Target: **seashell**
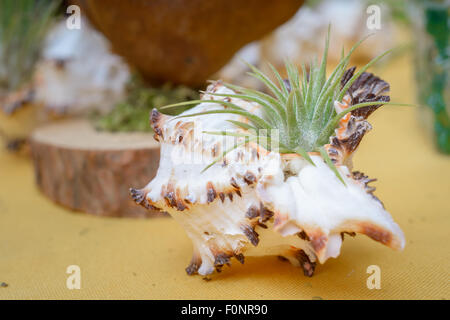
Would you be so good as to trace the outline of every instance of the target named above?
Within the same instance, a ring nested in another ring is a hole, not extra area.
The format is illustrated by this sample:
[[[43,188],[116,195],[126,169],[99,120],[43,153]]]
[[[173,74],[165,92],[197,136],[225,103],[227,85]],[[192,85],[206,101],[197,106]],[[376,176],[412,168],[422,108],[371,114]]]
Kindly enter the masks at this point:
[[[126,92],[126,85],[130,78],[130,70],[122,58],[112,52],[109,42],[102,34],[92,27],[88,20],[81,19],[82,28],[78,30],[72,30],[67,28],[65,20],[55,25],[50,31],[46,39],[41,61],[37,65],[35,80],[35,101],[44,106],[46,111],[58,115],[85,115],[94,111],[105,113],[111,110],[115,104],[123,100]]]
[[[342,119],[326,150],[346,184],[341,182],[319,154],[315,152],[309,153],[314,165],[297,154],[283,154],[267,150],[255,142],[243,144],[229,152],[205,171],[205,166],[211,163],[236,142],[236,137],[215,135],[203,132],[213,130],[227,130],[238,133],[246,131],[231,124],[229,120],[249,122],[244,116],[233,114],[211,114],[188,117],[171,117],[154,110],[151,115],[151,123],[155,132],[155,137],[161,144],[161,156],[159,169],[154,179],[142,189],[131,189],[131,194],[137,203],[149,208],[157,208],[167,212],[182,225],[193,244],[194,251],[191,262],[186,269],[186,273],[207,275],[231,263],[233,257],[240,262],[244,263],[244,256],[272,255],[284,257],[293,264],[302,268],[306,276],[312,276],[317,262],[324,263],[330,257],[337,258],[345,235],[363,234],[389,247],[399,250],[404,247],[405,240],[402,232],[378,199],[373,194],[374,188],[368,185],[373,180],[361,173],[351,171],[351,155],[357,147],[362,137],[371,128],[366,119],[376,106],[354,110]],[[364,73],[360,82],[350,88],[342,103],[335,103],[335,109],[344,109],[356,101],[378,97],[389,89],[388,85],[372,75]],[[233,103],[257,115],[262,114],[263,110],[258,104],[235,98],[214,96],[210,93],[234,93],[219,82],[215,82],[208,87],[202,100],[228,99]],[[185,112],[181,116],[225,107],[209,102],[204,102]],[[350,69],[343,77],[343,85],[352,75],[354,70]]]

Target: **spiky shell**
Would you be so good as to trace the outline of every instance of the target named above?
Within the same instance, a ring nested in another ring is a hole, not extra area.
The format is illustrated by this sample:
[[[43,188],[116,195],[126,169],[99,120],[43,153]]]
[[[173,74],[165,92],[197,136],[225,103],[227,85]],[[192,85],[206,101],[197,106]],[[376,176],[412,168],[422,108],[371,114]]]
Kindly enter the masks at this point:
[[[313,274],[316,262],[324,263],[329,257],[338,257],[344,233],[350,234],[361,233],[394,249],[403,249],[404,239],[402,232],[378,199],[372,195],[373,189],[367,186],[368,178],[360,173],[350,171],[348,165],[352,161],[348,156],[357,146],[365,131],[360,131],[360,125],[367,126],[364,115],[348,114],[361,124],[349,129],[350,119],[342,121],[335,137],[331,138],[327,149],[346,185],[341,182],[319,154],[309,153],[315,166],[296,154],[283,154],[268,151],[255,143],[249,143],[235,148],[207,170],[202,170],[235,142],[236,137],[211,135],[203,132],[210,130],[227,130],[242,131],[226,120],[248,121],[244,117],[232,114],[195,116],[186,118],[177,118],[164,115],[155,110],[150,115],[156,138],[161,144],[160,166],[156,176],[144,189],[130,189],[134,200],[141,205],[166,211],[182,225],[193,243],[194,251],[192,260],[186,270],[190,274],[207,275],[229,263],[232,257],[243,263],[244,255],[276,255],[284,257],[303,268],[305,275],[309,276]],[[219,82],[209,86],[203,100],[220,99],[208,93],[234,93]],[[231,102],[256,114],[263,112],[257,104],[233,98]],[[224,107],[205,101],[183,114],[195,113]],[[348,149],[348,135],[352,135],[358,134],[356,147]],[[362,90],[357,95],[345,97],[344,101],[349,102],[366,91]],[[336,104],[336,108],[346,108],[341,104]]]

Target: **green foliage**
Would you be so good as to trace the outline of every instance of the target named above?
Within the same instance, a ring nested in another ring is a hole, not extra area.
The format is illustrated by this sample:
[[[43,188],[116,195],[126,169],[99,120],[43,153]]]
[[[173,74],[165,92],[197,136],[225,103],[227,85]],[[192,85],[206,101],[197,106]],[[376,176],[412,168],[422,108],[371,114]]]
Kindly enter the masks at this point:
[[[11,91],[17,89],[31,78],[34,71],[35,64],[39,57],[46,33],[55,15],[56,10],[60,4],[60,0],[0,0],[0,91]]]
[[[190,88],[183,86],[174,86],[167,84],[159,88],[151,87],[146,87],[141,79],[135,75],[129,82],[127,90],[128,91],[126,100],[116,105],[112,111],[105,115],[94,115],[95,126],[98,130],[102,130],[114,132],[131,132],[135,131],[142,132],[151,132],[152,130],[148,120],[150,111],[154,108],[159,108],[165,105],[176,102],[194,99],[198,99],[198,93]],[[170,111],[172,115],[185,111],[188,107],[181,106]]]

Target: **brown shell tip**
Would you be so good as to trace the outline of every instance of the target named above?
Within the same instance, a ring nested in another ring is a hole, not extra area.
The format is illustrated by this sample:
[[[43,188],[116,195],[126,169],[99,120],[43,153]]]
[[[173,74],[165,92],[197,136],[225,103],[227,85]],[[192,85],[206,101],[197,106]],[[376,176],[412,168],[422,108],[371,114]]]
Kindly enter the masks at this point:
[[[242,264],[244,264],[245,260],[245,258],[243,254],[241,252],[240,254],[236,254],[234,255],[237,260]]]
[[[349,232],[345,231],[340,233],[342,241],[344,240],[345,236],[345,234],[350,235],[348,236],[355,237],[356,235],[356,233],[354,232]]]
[[[371,73],[363,72],[350,87],[347,92],[351,99],[351,105],[365,102],[378,101],[386,102],[390,101],[390,97],[385,94],[391,89],[388,83]],[[368,106],[351,111],[351,115],[365,119],[374,111],[383,104],[378,105]],[[341,80],[341,87],[342,89],[354,74],[356,67],[352,67],[345,72]]]
[[[243,225],[241,228],[245,236],[249,239],[252,244],[252,245],[257,246],[259,242],[259,235],[254,229],[251,225]]]
[[[193,258],[188,266],[185,270],[188,275],[193,275],[197,273],[199,268],[200,268],[201,262],[201,260],[197,258],[193,257]]]
[[[162,133],[161,124],[160,122],[162,118],[162,113],[161,113],[155,108],[151,111],[150,118],[150,123],[155,133],[155,139],[159,141],[158,137],[163,137]]]
[[[246,214],[246,218],[251,219],[255,219],[253,218],[259,217],[260,213],[260,209],[255,206],[251,206],[247,209]]]
[[[295,256],[303,270],[305,276],[310,277],[312,277],[314,273],[316,265],[316,262],[311,262],[308,256],[303,250],[299,250],[296,254]]]
[[[131,196],[136,203],[139,204],[144,200],[145,194],[143,191],[143,190],[132,188],[130,188],[129,191]]]
[[[352,178],[356,181],[362,184],[368,194],[369,194],[384,207],[384,205],[380,199],[373,194],[373,192],[377,189],[373,186],[369,186],[369,183],[377,181],[378,180],[374,178],[370,179],[367,175],[359,171],[355,171],[353,172],[352,173]]]
[[[232,187],[236,190],[240,190],[240,188],[236,181],[234,177],[233,176],[230,180],[230,183]]]
[[[244,181],[249,185],[251,185],[255,183],[256,181],[256,177],[252,172],[248,171],[247,171],[244,176]]]
[[[135,203],[140,205],[149,210],[159,211],[158,212],[162,211],[161,209],[154,206],[155,205],[150,204],[146,198],[146,194],[144,190],[140,189],[130,188],[129,190],[132,198],[135,202]]]
[[[226,264],[229,265],[230,263],[230,258],[231,256],[225,253],[218,253],[215,257],[214,265],[217,267],[220,267]]]
[[[308,236],[305,231],[302,230],[302,231],[297,234],[299,238],[301,238],[303,240],[310,241],[309,237]]]
[[[382,228],[377,226],[364,223],[360,224],[361,229],[361,233],[365,234],[366,235],[372,239],[381,243],[385,245],[390,245],[392,241],[392,236],[390,232]]]
[[[265,222],[272,218],[274,216],[274,212],[270,210],[263,205],[263,203],[260,203],[260,211],[259,209],[260,216],[259,221],[261,222]]]
[[[217,197],[217,193],[212,182],[208,182],[207,185],[207,202],[210,203],[214,201]]]

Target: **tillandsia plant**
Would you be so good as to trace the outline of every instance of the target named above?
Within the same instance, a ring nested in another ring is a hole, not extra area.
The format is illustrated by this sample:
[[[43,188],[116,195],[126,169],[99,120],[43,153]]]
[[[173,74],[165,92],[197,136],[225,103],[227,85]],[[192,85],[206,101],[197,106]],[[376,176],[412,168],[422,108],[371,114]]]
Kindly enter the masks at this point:
[[[233,256],[243,264],[245,255],[278,255],[303,268],[304,274],[311,277],[317,262],[324,263],[329,257],[338,257],[345,234],[353,235],[361,233],[394,249],[402,249],[405,241],[402,231],[392,219],[378,198],[373,195],[375,188],[367,184],[375,180],[358,171],[352,171],[351,157],[364,135],[371,127],[366,118],[382,104],[389,103],[389,84],[365,70],[388,53],[381,55],[356,72],[356,68],[348,68],[350,56],[362,41],[357,43],[340,61],[330,76],[326,77],[326,65],[329,35],[321,63],[312,62],[307,73],[305,65],[301,72],[291,64],[286,64],[288,79],[283,79],[273,67],[275,82],[252,65],[252,75],[264,83],[272,94],[218,82],[212,83],[203,94],[201,100],[172,105],[167,108],[193,104],[197,106],[175,117],[165,115],[156,110],[152,110],[151,121],[157,139],[161,144],[161,161],[156,177],[143,189],[130,189],[134,200],[145,207],[166,211],[183,225],[194,246],[193,258],[186,271],[190,274],[209,274],[229,263]]]
[[[314,165],[307,152],[319,152],[341,181],[343,181],[325,150],[325,146],[343,118],[348,119],[351,112],[369,114],[381,105],[389,102],[389,96],[381,94],[390,88],[387,83],[364,72],[372,65],[389,53],[388,51],[377,57],[355,73],[355,67],[347,69],[351,54],[364,39],[357,43],[339,63],[332,73],[330,77],[326,78],[326,73],[329,37],[328,35],[322,60],[319,66],[315,60],[309,66],[309,72],[306,71],[306,66],[302,64],[302,78],[299,70],[290,63],[286,62],[286,71],[289,79],[283,79],[275,68],[271,65],[274,75],[278,81],[278,86],[271,81],[269,77],[252,65],[248,64],[252,71],[251,75],[263,82],[272,95],[230,84],[223,84],[235,93],[209,93],[213,96],[229,98],[228,99],[209,101],[226,107],[226,109],[210,110],[198,113],[182,115],[179,117],[189,117],[210,114],[222,114],[226,113],[242,115],[249,120],[250,124],[237,121],[229,120],[237,126],[248,131],[241,135],[263,144],[266,148],[274,145],[272,139],[266,136],[268,131],[277,130],[277,139],[276,144],[280,153],[297,153]],[[262,108],[262,116],[258,116],[229,101],[230,97],[258,103]],[[373,88],[363,96],[355,92],[361,87],[361,83],[370,81]],[[175,107],[206,102],[205,100],[196,100],[170,105],[163,108],[169,110]],[[336,102],[342,102],[347,93],[352,100],[351,106],[335,105]],[[210,134],[236,136],[236,132],[206,132]]]
[[[33,75],[35,64],[39,58],[44,39],[50,25],[54,18],[55,12],[61,1],[31,0],[1,0],[0,5],[0,106],[6,113],[11,113],[19,106],[27,102],[30,98],[31,92],[29,83]],[[10,95],[10,100],[5,96]]]

